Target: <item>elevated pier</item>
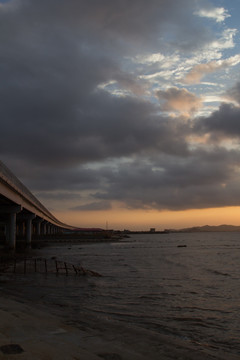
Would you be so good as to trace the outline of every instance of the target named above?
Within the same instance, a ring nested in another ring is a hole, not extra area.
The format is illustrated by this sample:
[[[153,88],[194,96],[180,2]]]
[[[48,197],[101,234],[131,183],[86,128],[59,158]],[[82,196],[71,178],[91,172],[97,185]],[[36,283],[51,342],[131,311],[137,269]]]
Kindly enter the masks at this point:
[[[74,229],[72,226],[62,223],[51,214],[41,203],[20,181],[0,160],[0,232],[1,236],[4,240],[6,248],[13,251],[16,249],[16,242],[17,236],[25,239],[26,246],[31,246],[32,236],[34,234],[41,236],[60,233],[64,230],[70,230]]]

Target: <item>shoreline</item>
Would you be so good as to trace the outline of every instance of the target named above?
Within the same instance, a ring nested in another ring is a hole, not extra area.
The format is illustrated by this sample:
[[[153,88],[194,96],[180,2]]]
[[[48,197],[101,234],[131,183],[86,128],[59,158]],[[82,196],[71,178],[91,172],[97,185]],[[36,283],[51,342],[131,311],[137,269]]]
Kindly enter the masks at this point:
[[[174,339],[169,336],[152,334],[142,329],[127,326],[107,320],[103,322],[96,317],[96,321],[94,325],[88,322],[88,316],[84,314],[81,322],[67,322],[66,318],[63,318],[59,315],[51,314],[51,309],[46,306],[31,303],[24,300],[15,298],[5,294],[1,296],[0,317],[1,317],[0,336],[0,359],[48,360],[52,359],[67,360],[98,360],[102,359],[111,360],[168,360],[172,359],[193,360],[213,360],[220,359],[237,360],[237,356],[226,354],[211,354],[208,349],[204,349],[199,346],[199,350],[191,344]],[[19,353],[5,354],[1,351],[2,347],[11,344],[18,345],[23,351]]]
[[[71,316],[67,305],[55,304],[49,304],[40,299],[35,300],[27,299],[22,295],[8,291],[6,283],[10,281],[17,281],[15,274],[0,273],[0,288],[1,292],[0,313],[1,322],[0,329],[0,360],[8,359],[39,360],[116,360],[229,360],[237,360],[239,356],[211,348],[206,344],[198,344],[169,335],[162,334],[115,320],[97,314],[93,315],[83,311],[77,317]],[[18,345],[23,352],[7,354],[2,351],[6,345]],[[32,255],[37,255],[39,250],[33,250]]]

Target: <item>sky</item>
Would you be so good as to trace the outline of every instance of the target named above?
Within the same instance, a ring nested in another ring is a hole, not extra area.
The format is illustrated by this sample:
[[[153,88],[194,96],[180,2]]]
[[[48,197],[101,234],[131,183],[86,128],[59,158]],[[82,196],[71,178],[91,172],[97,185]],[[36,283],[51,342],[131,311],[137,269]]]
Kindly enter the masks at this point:
[[[177,228],[199,225],[240,224],[240,44],[240,0],[10,0],[0,0],[0,149],[1,159],[30,190],[59,220],[78,227],[94,227],[135,230]]]

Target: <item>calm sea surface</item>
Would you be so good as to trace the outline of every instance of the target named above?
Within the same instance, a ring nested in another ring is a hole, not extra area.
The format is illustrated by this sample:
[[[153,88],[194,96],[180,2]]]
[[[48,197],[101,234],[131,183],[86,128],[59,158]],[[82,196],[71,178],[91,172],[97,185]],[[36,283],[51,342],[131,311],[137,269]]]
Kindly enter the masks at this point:
[[[46,304],[59,305],[72,316],[76,318],[83,312],[99,317],[111,319],[125,323],[130,323],[151,331],[168,335],[198,344],[235,354],[240,354],[240,233],[198,233],[194,234],[170,234],[134,235],[130,238],[118,242],[104,243],[81,244],[52,246],[41,250],[42,255],[50,258],[55,255],[57,259],[67,261],[101,273],[104,277],[80,277],[49,274],[45,276],[40,274],[26,275],[16,275],[18,281],[11,281],[6,285],[8,290],[19,294],[34,301],[40,301]],[[178,247],[183,245],[187,247]]]

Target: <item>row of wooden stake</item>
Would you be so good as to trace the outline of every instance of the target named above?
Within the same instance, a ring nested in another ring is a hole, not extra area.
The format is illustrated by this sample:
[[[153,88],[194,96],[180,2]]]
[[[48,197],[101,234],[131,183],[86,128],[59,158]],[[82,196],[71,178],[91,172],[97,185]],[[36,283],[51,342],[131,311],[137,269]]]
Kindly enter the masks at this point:
[[[53,273],[60,274],[65,273],[66,276],[72,273],[78,275],[86,275],[88,274],[94,276],[102,276],[94,271],[84,269],[82,266],[76,266],[63,261],[51,260],[53,259],[47,261],[47,259],[37,258],[31,259],[33,258],[25,258],[20,261],[15,257],[11,262],[7,261],[0,261],[0,271],[4,272],[21,273],[23,272],[25,275],[30,269],[31,264],[31,271],[36,273],[38,272],[49,273]]]

